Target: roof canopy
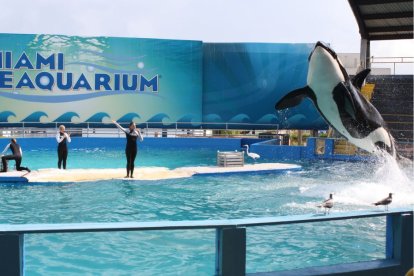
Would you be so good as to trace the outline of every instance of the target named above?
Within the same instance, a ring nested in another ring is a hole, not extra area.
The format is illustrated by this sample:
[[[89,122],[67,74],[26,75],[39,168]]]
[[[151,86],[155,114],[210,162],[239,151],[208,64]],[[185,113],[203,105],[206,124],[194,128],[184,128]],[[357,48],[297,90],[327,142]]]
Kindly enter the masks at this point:
[[[384,40],[407,39],[413,39],[413,0],[348,0],[358,23],[361,36],[362,39],[373,40]]]

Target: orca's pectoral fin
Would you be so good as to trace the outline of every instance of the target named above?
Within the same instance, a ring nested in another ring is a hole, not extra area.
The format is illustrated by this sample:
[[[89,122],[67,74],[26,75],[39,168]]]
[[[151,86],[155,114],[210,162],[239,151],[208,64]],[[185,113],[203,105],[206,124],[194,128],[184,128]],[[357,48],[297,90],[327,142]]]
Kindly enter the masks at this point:
[[[294,90],[290,92],[277,102],[275,106],[276,110],[280,110],[292,107],[300,104],[304,98],[308,97],[312,97],[313,93],[312,89],[310,87],[306,86],[305,87]]]
[[[360,90],[366,78],[370,72],[372,70],[368,69],[364,69],[356,75],[351,79],[352,84]]]

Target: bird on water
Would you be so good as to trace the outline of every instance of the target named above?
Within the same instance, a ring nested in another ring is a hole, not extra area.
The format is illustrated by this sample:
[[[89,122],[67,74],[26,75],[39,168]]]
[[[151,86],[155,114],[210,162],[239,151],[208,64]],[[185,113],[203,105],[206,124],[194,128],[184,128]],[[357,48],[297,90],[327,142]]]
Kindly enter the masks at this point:
[[[388,206],[391,202],[392,204],[392,197],[393,193],[389,193],[389,196],[377,202],[373,203],[376,206],[380,205],[384,205],[385,206],[385,210],[388,211]]]
[[[333,195],[334,194],[330,193],[329,198],[324,201],[319,205],[316,207],[324,208],[325,211],[324,214],[328,213],[329,214],[331,208],[333,207],[334,203],[333,199]]]

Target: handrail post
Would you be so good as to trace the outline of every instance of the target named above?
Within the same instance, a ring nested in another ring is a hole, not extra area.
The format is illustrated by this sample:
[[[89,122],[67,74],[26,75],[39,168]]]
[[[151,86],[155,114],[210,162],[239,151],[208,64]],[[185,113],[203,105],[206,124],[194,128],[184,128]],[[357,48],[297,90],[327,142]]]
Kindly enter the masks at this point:
[[[215,274],[221,276],[236,276],[245,275],[246,271],[246,228],[240,228],[235,227],[231,228],[216,228],[216,259]]]
[[[0,270],[3,275],[13,275],[19,276],[24,274],[24,234],[0,234]]]
[[[395,215],[388,215],[386,218],[386,258],[396,260],[400,262],[400,275],[404,275],[409,269],[413,267],[413,252],[412,248],[413,242],[413,214],[397,214]]]

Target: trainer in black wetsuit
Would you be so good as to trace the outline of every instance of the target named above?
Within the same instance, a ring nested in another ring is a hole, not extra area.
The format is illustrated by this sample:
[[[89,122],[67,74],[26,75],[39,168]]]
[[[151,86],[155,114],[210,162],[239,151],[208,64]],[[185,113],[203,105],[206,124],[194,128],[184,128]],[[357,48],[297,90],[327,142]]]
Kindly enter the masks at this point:
[[[2,156],[2,162],[3,168],[2,172],[7,172],[8,170],[8,164],[7,160],[15,160],[16,168],[17,171],[21,171],[24,170],[30,172],[30,168],[20,166],[22,161],[22,151],[20,145],[17,144],[16,139],[12,138],[10,143],[6,146],[2,153],[3,154],[10,148],[12,152],[12,154],[10,155]]]
[[[56,139],[58,143],[58,168],[61,169],[63,162],[63,169],[66,169],[66,162],[68,154],[68,150],[67,143],[70,143],[71,141],[70,135],[65,132],[65,127],[66,126],[63,125],[59,126],[59,131],[56,136]]]
[[[113,122],[118,128],[124,132],[125,132],[127,140],[125,152],[127,161],[126,169],[127,173],[126,178],[131,177],[129,178],[133,178],[134,168],[134,164],[138,149],[137,146],[137,141],[138,137],[143,142],[143,138],[140,132],[136,127],[134,123],[132,122],[130,123],[129,128],[128,130],[125,129],[116,122],[114,120]]]

